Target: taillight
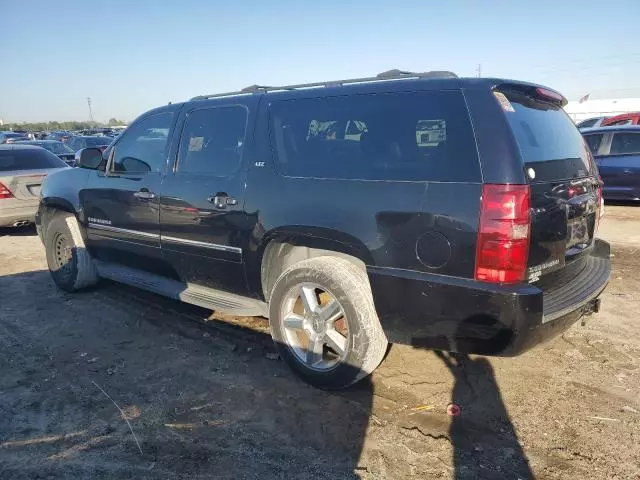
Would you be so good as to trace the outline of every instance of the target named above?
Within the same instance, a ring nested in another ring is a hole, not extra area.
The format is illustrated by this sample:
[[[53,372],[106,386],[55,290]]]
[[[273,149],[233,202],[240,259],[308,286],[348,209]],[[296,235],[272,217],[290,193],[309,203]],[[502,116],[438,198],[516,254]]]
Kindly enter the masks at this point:
[[[4,199],[13,198],[13,194],[12,193],[4,184],[0,182],[0,199]]]
[[[479,228],[477,242],[475,280],[498,283],[516,283],[524,280],[526,271],[529,250],[530,230],[530,189],[528,185],[484,184],[482,193]]]

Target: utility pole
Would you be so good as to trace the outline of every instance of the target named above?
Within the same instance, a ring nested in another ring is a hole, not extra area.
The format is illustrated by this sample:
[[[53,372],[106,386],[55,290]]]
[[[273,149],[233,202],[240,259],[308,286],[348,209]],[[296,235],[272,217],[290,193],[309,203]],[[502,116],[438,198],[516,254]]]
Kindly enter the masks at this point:
[[[89,110],[89,112],[90,120],[93,124],[94,120],[92,112],[92,105],[91,107],[92,102],[90,97],[87,97],[87,102]]]
[[[482,75],[480,74],[482,73],[481,70],[481,64],[478,64],[477,69],[477,75],[479,79]]]

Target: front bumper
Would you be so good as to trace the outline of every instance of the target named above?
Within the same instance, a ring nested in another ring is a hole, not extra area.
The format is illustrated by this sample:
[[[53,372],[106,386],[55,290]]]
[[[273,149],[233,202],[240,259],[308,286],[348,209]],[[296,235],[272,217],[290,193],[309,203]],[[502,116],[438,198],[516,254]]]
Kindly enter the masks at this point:
[[[367,267],[376,308],[384,330],[391,342],[464,353],[509,356],[517,355],[565,330],[584,315],[594,310],[594,303],[607,285],[611,271],[610,248],[607,242],[596,240],[590,254],[580,266],[580,270],[549,286],[540,287],[531,284],[509,285],[490,284],[467,279],[403,270],[374,267]]]

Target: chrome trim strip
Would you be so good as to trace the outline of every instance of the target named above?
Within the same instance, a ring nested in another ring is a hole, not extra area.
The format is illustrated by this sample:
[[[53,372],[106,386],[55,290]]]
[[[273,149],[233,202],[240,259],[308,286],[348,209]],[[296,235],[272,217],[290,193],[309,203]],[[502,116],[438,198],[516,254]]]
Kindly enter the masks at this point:
[[[166,241],[172,243],[178,244],[182,244],[194,246],[233,253],[242,254],[242,250],[241,248],[204,242],[162,235],[161,236],[161,241]]]
[[[109,231],[119,233],[123,233],[141,237],[148,238],[156,240],[160,240],[160,235],[151,233],[132,230],[101,224],[90,222],[88,224],[91,228],[99,230]]]

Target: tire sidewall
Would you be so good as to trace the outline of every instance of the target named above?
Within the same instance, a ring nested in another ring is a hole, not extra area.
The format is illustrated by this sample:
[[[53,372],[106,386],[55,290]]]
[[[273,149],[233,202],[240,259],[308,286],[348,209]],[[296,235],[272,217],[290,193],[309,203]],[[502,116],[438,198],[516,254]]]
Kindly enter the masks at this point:
[[[294,266],[282,275],[277,281],[272,292],[270,306],[270,319],[271,333],[275,344],[281,356],[294,371],[298,375],[311,384],[320,388],[333,389],[343,388],[353,383],[355,379],[362,375],[361,369],[368,344],[368,339],[360,321],[360,315],[347,291],[327,273],[321,270],[313,270],[303,267],[298,268]],[[346,357],[335,368],[325,371],[318,371],[306,367],[291,350],[287,343],[280,321],[282,314],[284,297],[286,293],[297,285],[306,282],[315,283],[327,290],[342,306],[349,331]]]
[[[78,274],[78,270],[77,247],[74,242],[72,234],[66,222],[67,215],[55,215],[48,224],[45,240],[45,246],[47,263],[52,277],[57,286],[66,291],[71,292],[75,290],[75,285]],[[67,278],[59,272],[55,257],[55,242],[57,237],[61,233],[71,242],[72,248],[71,273]]]

